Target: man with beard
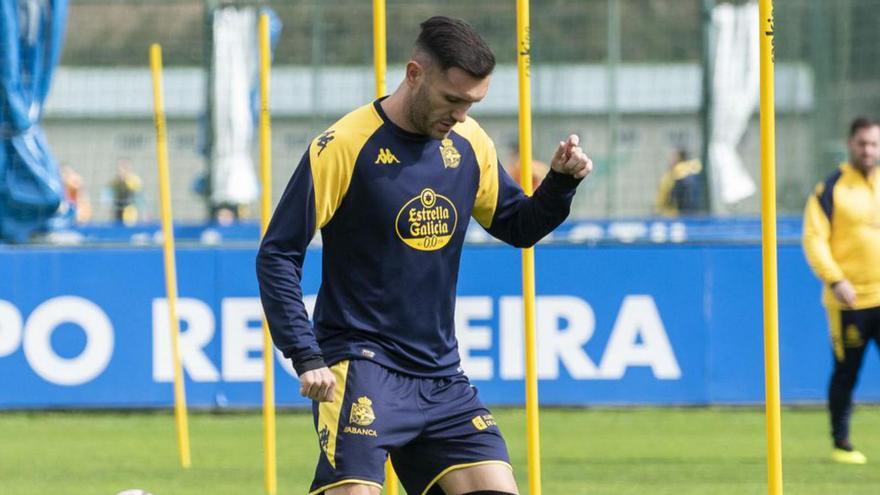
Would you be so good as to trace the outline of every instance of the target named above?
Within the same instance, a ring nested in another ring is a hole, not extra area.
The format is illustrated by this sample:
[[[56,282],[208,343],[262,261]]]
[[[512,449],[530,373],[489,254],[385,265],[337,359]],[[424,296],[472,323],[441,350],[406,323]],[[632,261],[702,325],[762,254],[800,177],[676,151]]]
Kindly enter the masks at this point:
[[[876,170],[880,149],[880,121],[859,117],[851,123],[848,142],[849,162],[841,164],[837,170],[816,186],[815,192],[808,200],[804,215],[803,245],[809,265],[824,285],[822,302],[827,308],[834,360],[834,368],[829,387],[829,406],[833,442],[832,459],[837,462],[862,465],[868,461],[864,455],[853,447],[849,437],[852,396],[867,344],[871,339],[880,344],[880,186]]]
[[[304,155],[276,209],[256,260],[261,297],[275,345],[292,361],[301,381],[300,394],[313,400],[315,426],[322,452],[309,493],[378,495],[384,478],[383,464],[389,455],[407,492],[436,495],[518,494],[503,438],[493,416],[480,401],[461,368],[453,322],[457,273],[468,220],[472,216],[494,236],[517,247],[532,246],[566,219],[577,185],[593,168],[574,134],[558,144],[548,175],[531,198],[501,168],[493,142],[467,112],[485,97],[496,59],[482,38],[465,21],[434,16],[423,23],[403,80],[394,93],[351,112],[316,138]],[[300,281],[307,244],[319,228],[323,243],[322,283],[311,324],[304,308]]]

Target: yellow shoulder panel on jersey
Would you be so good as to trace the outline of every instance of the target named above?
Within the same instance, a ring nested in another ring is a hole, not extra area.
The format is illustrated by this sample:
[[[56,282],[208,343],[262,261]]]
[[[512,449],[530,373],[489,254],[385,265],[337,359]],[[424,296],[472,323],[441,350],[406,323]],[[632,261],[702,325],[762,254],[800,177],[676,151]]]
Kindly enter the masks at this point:
[[[499,187],[497,151],[491,139],[475,120],[468,117],[465,122],[457,124],[453,130],[469,141],[476,155],[480,172],[480,179],[472,215],[485,228],[490,228],[495,212]]]
[[[321,229],[328,223],[341,203],[349,187],[358,155],[366,142],[383,122],[371,103],[351,112],[331,126],[310,144],[310,161],[315,199],[316,228]]]

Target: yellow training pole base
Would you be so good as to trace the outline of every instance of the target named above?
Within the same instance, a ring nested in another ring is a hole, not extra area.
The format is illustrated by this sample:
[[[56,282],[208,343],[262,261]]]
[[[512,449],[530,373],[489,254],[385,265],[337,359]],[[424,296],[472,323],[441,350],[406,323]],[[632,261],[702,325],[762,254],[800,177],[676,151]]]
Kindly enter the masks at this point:
[[[385,495],[399,495],[399,490],[398,479],[392,465],[390,458],[386,461],[385,468],[385,474],[386,478],[385,487]]]

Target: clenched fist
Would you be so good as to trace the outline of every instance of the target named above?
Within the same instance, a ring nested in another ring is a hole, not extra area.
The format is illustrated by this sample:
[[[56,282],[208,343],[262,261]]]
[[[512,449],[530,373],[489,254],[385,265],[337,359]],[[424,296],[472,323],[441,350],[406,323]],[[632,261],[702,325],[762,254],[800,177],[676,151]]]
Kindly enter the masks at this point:
[[[336,383],[335,377],[328,367],[323,367],[317,369],[305,372],[299,377],[301,386],[300,391],[301,396],[320,402],[329,402],[333,400]]]

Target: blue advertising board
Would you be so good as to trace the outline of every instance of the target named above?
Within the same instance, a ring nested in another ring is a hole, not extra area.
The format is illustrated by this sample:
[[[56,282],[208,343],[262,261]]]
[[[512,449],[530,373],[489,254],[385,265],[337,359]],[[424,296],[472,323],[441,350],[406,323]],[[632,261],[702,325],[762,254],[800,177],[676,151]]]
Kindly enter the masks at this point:
[[[756,245],[544,245],[536,249],[538,360],[541,403],[557,405],[759,403],[764,397],[760,248]],[[173,403],[169,329],[161,251],[157,248],[11,248],[0,248],[0,408],[87,407],[161,407]],[[189,405],[204,407],[249,407],[261,404],[261,311],[254,271],[255,247],[179,248],[177,255],[180,299],[181,343]],[[524,394],[519,251],[503,246],[466,246],[462,259],[455,319],[463,367],[488,404],[523,404]],[[784,402],[823,402],[832,361],[825,314],[819,303],[820,285],[807,268],[799,245],[782,245],[779,250],[781,381]],[[289,363],[276,356],[276,399],[283,406],[306,406]],[[303,283],[307,306],[311,306],[320,283],[320,249],[308,253]],[[865,379],[857,390],[856,399],[880,400],[880,382]],[[878,362],[868,358],[864,374],[877,376]]]

